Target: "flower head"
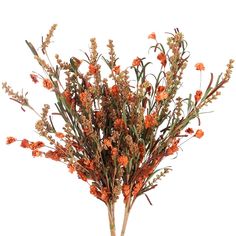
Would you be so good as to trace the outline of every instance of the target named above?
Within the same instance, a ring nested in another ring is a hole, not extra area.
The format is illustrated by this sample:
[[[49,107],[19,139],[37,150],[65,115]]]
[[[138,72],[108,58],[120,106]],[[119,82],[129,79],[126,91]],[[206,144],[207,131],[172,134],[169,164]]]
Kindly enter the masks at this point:
[[[75,166],[72,164],[68,164],[68,166],[67,166],[69,170],[70,173],[72,174],[75,170]]]
[[[137,67],[141,64],[141,60],[138,56],[137,58],[133,60],[132,65],[133,67]]]
[[[201,98],[202,96],[202,91],[201,90],[197,90],[194,97],[195,99],[196,104]]]
[[[114,128],[117,130],[124,129],[126,127],[125,123],[123,119],[118,118],[118,119],[115,120],[114,124]]]
[[[98,190],[96,186],[92,185],[90,187],[90,194],[94,195],[96,197],[100,197],[101,195],[100,191]]]
[[[161,63],[163,67],[165,67],[167,63],[166,55],[162,52],[158,54],[157,59],[160,60]]]
[[[128,163],[128,157],[126,155],[122,155],[118,157],[118,163],[122,166],[126,167]]]
[[[147,129],[155,126],[158,125],[156,114],[148,114],[150,115],[146,115],[145,118],[144,125],[145,123],[145,128]]]
[[[104,141],[103,142],[106,148],[111,148],[112,146],[111,141],[108,139],[104,139]]]
[[[142,181],[138,181],[140,182],[136,183],[133,189],[132,194],[135,198],[136,197],[141,189],[142,189],[143,184]]]
[[[205,67],[203,63],[196,63],[195,66],[196,70],[202,71],[205,70]]]
[[[50,79],[43,79],[43,87],[44,87],[49,90],[53,88],[53,84]]]
[[[33,150],[32,151],[32,156],[34,157],[38,157],[42,155],[42,152],[37,149]]]
[[[30,74],[30,76],[31,78],[34,83],[38,83],[39,82],[37,78],[38,76],[34,74]]]
[[[159,93],[156,95],[156,100],[159,102],[168,98],[168,93],[164,91]]]
[[[114,157],[118,155],[118,149],[114,147],[111,149],[111,153],[112,157]]]
[[[189,134],[193,134],[194,132],[194,130],[192,128],[188,128],[184,131]]]
[[[124,184],[122,187],[122,191],[124,198],[124,203],[125,203],[129,200],[130,194],[130,186],[128,184]]]
[[[108,202],[109,196],[107,187],[105,187],[101,189],[101,194],[100,199],[105,202]]]
[[[89,73],[93,75],[97,74],[98,70],[98,69],[95,65],[91,64],[89,66]]]
[[[57,151],[52,151],[50,150],[46,152],[45,155],[46,158],[49,158],[56,161],[59,161],[61,157]]]
[[[120,66],[114,66],[112,70],[114,73],[118,75],[119,73],[120,75]]]
[[[30,144],[28,140],[27,139],[24,139],[21,141],[21,145],[20,146],[24,148],[30,148]]]
[[[80,96],[80,100],[83,106],[85,107],[87,103],[88,93],[86,92],[82,92],[81,94],[80,92],[79,98]]]
[[[6,142],[6,144],[10,144],[18,140],[14,137],[7,137]]]
[[[62,139],[66,136],[64,134],[60,132],[57,132],[55,133],[56,137],[57,137],[61,139]]]
[[[152,32],[152,33],[148,35],[148,39],[152,39],[156,40],[156,36],[155,32]]]
[[[157,91],[159,93],[165,91],[166,87],[164,86],[158,86]]]
[[[119,94],[119,87],[117,85],[113,85],[111,88],[111,94],[114,96],[118,96]]]
[[[46,145],[41,141],[36,141],[38,142],[32,142],[29,147],[30,147],[31,150],[35,150],[43,147]]]
[[[168,149],[167,147],[166,153],[167,155],[171,155],[177,152],[179,149],[178,145],[179,141],[180,140],[177,140],[172,143],[172,144]]]
[[[195,134],[194,136],[200,139],[201,138],[204,136],[204,132],[200,129],[198,129]]]

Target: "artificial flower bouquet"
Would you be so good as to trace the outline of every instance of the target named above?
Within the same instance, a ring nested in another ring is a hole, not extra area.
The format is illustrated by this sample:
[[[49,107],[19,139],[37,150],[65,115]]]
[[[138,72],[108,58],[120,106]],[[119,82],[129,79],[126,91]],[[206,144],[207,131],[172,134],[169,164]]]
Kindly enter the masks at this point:
[[[148,51],[155,55],[155,61],[151,62],[143,57],[137,57],[126,67],[120,65],[115,50],[112,39],[108,41],[108,58],[98,52],[95,37],[90,40],[91,45],[88,53],[84,53],[84,58],[71,57],[68,62],[62,60],[57,53],[53,60],[48,54],[48,48],[57,25],[53,25],[41,45],[41,51],[35,49],[32,43],[26,41],[36,60],[42,68],[42,73],[35,73],[29,74],[34,84],[55,94],[55,107],[51,107],[47,104],[43,105],[42,111],[37,111],[27,98],[26,94],[16,92],[4,81],[3,88],[11,99],[19,103],[23,111],[28,109],[33,111],[37,118],[34,128],[42,139],[32,141],[25,137],[19,138],[7,137],[7,145],[18,141],[20,146],[32,152],[32,156],[39,158],[44,157],[65,164],[70,173],[76,174],[80,180],[84,181],[88,186],[90,193],[104,204],[107,208],[111,236],[116,236],[115,217],[115,203],[122,196],[125,207],[123,224],[120,236],[124,236],[130,212],[137,198],[144,194],[150,202],[147,192],[155,188],[159,180],[172,169],[168,167],[159,168],[163,159],[175,157],[183,144],[191,138],[200,139],[204,134],[203,130],[197,125],[193,127],[191,121],[196,120],[200,126],[201,111],[220,96],[220,90],[230,79],[233,66],[233,60],[229,61],[225,73],[220,75],[216,78],[211,74],[206,87],[201,86],[183,98],[178,92],[184,82],[183,74],[188,62],[187,43],[182,33],[177,29],[172,33],[168,34],[167,45],[162,44],[157,38],[155,33],[151,33],[148,37],[153,44]],[[201,74],[205,68],[203,63],[197,63],[194,68],[199,71],[201,81]],[[54,116],[60,117],[63,122],[62,126],[52,121]],[[102,72],[104,67],[108,68],[109,73],[105,76]]]

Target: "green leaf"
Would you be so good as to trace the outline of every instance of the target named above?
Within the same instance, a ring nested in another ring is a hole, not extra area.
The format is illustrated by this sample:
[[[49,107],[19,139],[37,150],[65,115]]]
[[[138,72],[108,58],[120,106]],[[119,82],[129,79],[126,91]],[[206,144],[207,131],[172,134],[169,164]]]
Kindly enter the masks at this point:
[[[217,79],[215,86],[216,87],[219,83],[223,73],[220,73],[220,74]]]
[[[188,102],[187,111],[189,112],[191,110],[192,106],[192,94],[190,93],[188,98]]]
[[[34,56],[38,56],[38,54],[32,43],[27,41],[26,39],[25,41],[26,43],[30,49]]]

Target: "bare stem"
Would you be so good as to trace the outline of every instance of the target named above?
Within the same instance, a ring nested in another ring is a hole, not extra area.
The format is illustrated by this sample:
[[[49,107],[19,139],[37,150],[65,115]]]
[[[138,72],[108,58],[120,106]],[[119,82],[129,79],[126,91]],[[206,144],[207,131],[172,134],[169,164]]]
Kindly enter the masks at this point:
[[[116,236],[115,220],[115,207],[114,203],[110,203],[106,206],[108,206],[108,214],[109,220],[110,230],[111,236]]]
[[[125,209],[123,222],[121,234],[121,236],[124,236],[125,234],[125,232],[127,225],[128,220],[130,211],[131,209],[131,204],[129,203],[131,203],[129,200],[128,202],[125,206]]]

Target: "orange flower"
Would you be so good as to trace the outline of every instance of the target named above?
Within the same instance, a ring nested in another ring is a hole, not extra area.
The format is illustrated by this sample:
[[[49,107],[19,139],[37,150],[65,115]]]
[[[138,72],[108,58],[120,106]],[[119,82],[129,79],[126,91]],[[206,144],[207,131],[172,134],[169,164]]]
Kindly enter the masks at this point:
[[[28,140],[27,139],[24,139],[21,141],[21,145],[20,146],[24,148],[30,148],[30,144]]]
[[[188,128],[184,131],[189,134],[193,134],[194,132],[194,130],[192,128]]]
[[[129,94],[128,92],[127,99],[129,102],[134,102],[135,100],[135,96],[130,92]]]
[[[172,146],[168,148],[166,153],[168,154],[166,155],[173,155],[176,151],[177,153],[178,149],[177,145],[172,145]]]
[[[139,153],[140,163],[143,159],[145,154],[146,149],[145,151],[145,145],[142,143],[138,145],[139,151]]]
[[[14,137],[7,137],[6,142],[6,144],[10,144],[18,140]]]
[[[145,122],[144,120],[145,126],[146,130],[147,129],[155,126],[158,125],[157,118],[155,113],[147,115],[145,117]]]
[[[148,39],[152,39],[156,40],[156,36],[155,32],[152,32],[152,33],[148,35]]]
[[[122,129],[126,127],[125,123],[123,119],[119,119],[119,118],[115,120],[114,124],[114,128],[117,130]]]
[[[157,97],[155,97],[158,102],[159,102],[168,98],[168,93],[164,91],[162,92],[160,92],[160,93],[155,96]]]
[[[38,76],[34,74],[30,74],[30,76],[33,82],[36,83],[38,82],[37,76],[38,78]]]
[[[124,198],[124,203],[127,203],[129,199],[130,195],[130,186],[128,184],[124,184],[122,187],[122,191]]]
[[[84,181],[86,182],[87,181],[87,177],[86,176],[83,172],[79,171],[77,171],[78,177]]]
[[[136,183],[133,189],[132,194],[135,198],[136,197],[141,189],[142,189],[143,184],[142,181],[138,181],[140,182]]]
[[[37,149],[36,149],[32,151],[32,156],[34,157],[38,157],[42,155],[42,152]]]
[[[74,98],[72,100],[72,96],[70,91],[68,88],[66,89],[65,90],[62,95],[63,95],[65,99],[67,104],[70,105],[71,109],[74,110],[75,110],[76,106],[76,102]]]
[[[114,157],[118,155],[118,149],[117,148],[113,148],[112,147],[111,152],[112,157]]]
[[[161,63],[163,67],[165,67],[167,63],[166,55],[162,52],[159,54],[158,53],[157,59],[160,60]]]
[[[90,187],[90,192],[93,196],[94,195],[97,193],[97,189],[96,186],[92,185]]]
[[[119,73],[120,75],[120,66],[114,66],[112,70],[114,73],[118,75]]]
[[[92,170],[94,170],[95,169],[94,164],[94,160],[88,160],[88,159],[83,163],[85,164],[87,169]]]
[[[93,75],[97,74],[98,70],[98,69],[95,65],[91,64],[89,66],[89,73]]]
[[[103,142],[105,146],[109,148],[110,147],[112,147],[111,141],[108,139],[104,139],[104,141]]]
[[[201,98],[202,96],[202,91],[201,90],[197,90],[195,96],[194,96],[196,104]]]
[[[50,79],[43,79],[43,87],[47,88],[49,90],[53,88],[53,84]]]
[[[63,96],[64,96],[67,103],[70,104],[71,104],[72,98],[71,97],[71,93],[69,89],[67,89],[63,92]]]
[[[102,111],[95,111],[94,114],[97,119],[101,119],[103,115]]]
[[[157,92],[159,93],[165,91],[166,87],[167,86],[158,86]]]
[[[85,158],[81,158],[79,161],[79,163],[87,169],[92,170],[94,170],[95,169],[94,164],[94,160],[92,160]]]
[[[194,136],[200,139],[201,138],[204,136],[204,132],[200,129],[198,129],[195,134]]]
[[[141,64],[141,60],[138,56],[137,58],[133,60],[132,65],[133,67],[138,66]]]
[[[103,187],[101,190],[101,194],[100,199],[105,202],[107,203],[109,198],[108,191],[107,187]]]
[[[62,139],[66,136],[64,134],[60,132],[57,132],[55,133],[56,137],[57,137],[61,139]]]
[[[100,191],[98,190],[96,186],[92,185],[90,187],[90,193],[96,197],[99,198],[101,195]]]
[[[32,142],[29,147],[30,147],[31,150],[33,150],[41,148],[45,146],[45,144],[43,142],[39,141],[35,142]]]
[[[117,85],[113,85],[111,89],[111,92],[113,96],[118,96],[119,94],[119,87]]]
[[[167,149],[166,154],[168,155],[166,156],[171,155],[173,154],[179,150],[178,146],[179,140],[177,140],[173,142],[172,146],[171,146],[168,148]]]
[[[196,63],[195,66],[196,70],[202,71],[205,70],[205,67],[203,63]]]
[[[52,151],[50,150],[46,152],[45,155],[46,158],[49,158],[56,161],[59,161],[61,157],[57,151]]]
[[[126,155],[122,155],[118,157],[118,163],[122,166],[126,167],[128,163],[128,157]]]
[[[122,190],[123,194],[125,197],[129,195],[130,193],[130,186],[128,184],[124,184],[122,187]]]
[[[84,92],[80,93],[79,97],[80,95],[80,100],[83,106],[86,106],[87,102],[87,96],[88,96],[87,92]]]
[[[69,168],[69,172],[72,173],[75,171],[75,166],[72,164],[68,164],[67,168],[68,167]]]

